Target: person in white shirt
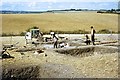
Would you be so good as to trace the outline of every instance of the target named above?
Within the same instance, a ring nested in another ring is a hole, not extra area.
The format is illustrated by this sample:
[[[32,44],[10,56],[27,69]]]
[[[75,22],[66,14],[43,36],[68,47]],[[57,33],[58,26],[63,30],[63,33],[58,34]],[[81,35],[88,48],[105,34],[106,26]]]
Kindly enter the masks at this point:
[[[93,27],[92,25],[91,27],[91,40],[93,45],[95,45],[94,41],[95,43],[95,32],[96,32],[94,28]]]

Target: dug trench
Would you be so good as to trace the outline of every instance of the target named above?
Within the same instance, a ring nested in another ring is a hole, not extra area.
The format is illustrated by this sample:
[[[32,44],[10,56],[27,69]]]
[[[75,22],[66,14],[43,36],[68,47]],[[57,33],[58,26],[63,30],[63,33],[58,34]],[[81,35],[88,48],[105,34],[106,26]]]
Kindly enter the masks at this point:
[[[57,52],[63,54],[75,56],[85,57],[90,56],[96,54],[108,54],[118,52],[119,48],[118,50],[118,47],[106,46],[81,46],[83,47],[70,48],[66,49],[66,48],[54,50]]]
[[[2,67],[3,69],[2,75],[3,79],[10,78],[25,78],[29,80],[29,79],[33,78],[81,78],[92,77],[105,78],[103,77],[117,78],[118,76],[118,68],[117,70],[118,65],[115,65],[119,62],[117,62],[117,58],[118,58],[116,54],[118,53],[118,49],[117,47],[103,46],[81,46],[83,47],[71,48],[66,48],[50,50],[46,50],[43,54],[37,55],[35,55],[31,52],[26,52],[24,56],[19,54],[16,52],[13,54],[11,55],[15,56],[15,59],[6,59],[2,61],[3,63]],[[44,56],[44,54],[47,54],[47,57]]]

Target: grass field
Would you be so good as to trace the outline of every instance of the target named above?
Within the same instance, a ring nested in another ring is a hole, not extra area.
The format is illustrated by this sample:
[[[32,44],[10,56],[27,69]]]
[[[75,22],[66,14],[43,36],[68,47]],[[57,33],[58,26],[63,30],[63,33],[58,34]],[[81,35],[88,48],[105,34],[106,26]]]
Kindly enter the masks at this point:
[[[43,32],[53,30],[66,31],[70,31],[79,30],[77,29],[83,30],[90,31],[90,27],[91,25],[95,27],[96,31],[103,29],[110,29],[116,32],[117,30],[118,32],[118,15],[116,14],[99,14],[95,12],[77,12],[71,13],[73,12],[69,13],[71,12],[67,13],[50,13],[34,14],[2,14],[2,32],[5,33],[19,33],[24,31],[29,28],[34,26],[38,26],[41,30]],[[1,13],[0,15],[1,17]]]

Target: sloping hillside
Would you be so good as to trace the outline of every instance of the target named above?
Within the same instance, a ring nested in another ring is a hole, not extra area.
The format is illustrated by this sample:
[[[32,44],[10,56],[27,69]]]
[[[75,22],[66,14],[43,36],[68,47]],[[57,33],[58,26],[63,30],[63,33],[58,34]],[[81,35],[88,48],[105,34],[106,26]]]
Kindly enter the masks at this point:
[[[49,13],[33,14],[3,14],[2,17],[2,29],[3,33],[19,33],[24,31],[30,27],[37,26],[41,29],[42,32],[53,30],[65,31],[69,31],[80,30],[78,29],[83,30],[90,31],[90,27],[91,25],[94,26],[97,31],[103,29],[109,29],[114,31],[118,31],[118,15],[116,14],[102,14],[94,12],[70,12],[72,13],[68,12],[69,13],[65,12],[67,13]]]

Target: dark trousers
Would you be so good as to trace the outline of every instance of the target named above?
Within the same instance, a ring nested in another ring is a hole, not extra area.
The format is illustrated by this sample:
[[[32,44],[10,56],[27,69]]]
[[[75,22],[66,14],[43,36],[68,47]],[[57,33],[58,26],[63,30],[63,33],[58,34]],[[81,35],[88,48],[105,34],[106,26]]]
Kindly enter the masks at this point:
[[[58,41],[54,42],[54,48],[57,48],[57,42]]]
[[[86,45],[90,45],[91,40],[90,42],[90,40],[87,40],[85,41]]]
[[[95,41],[94,37],[96,36],[92,35],[91,36],[91,40],[93,45],[95,45],[94,41],[95,43]]]

